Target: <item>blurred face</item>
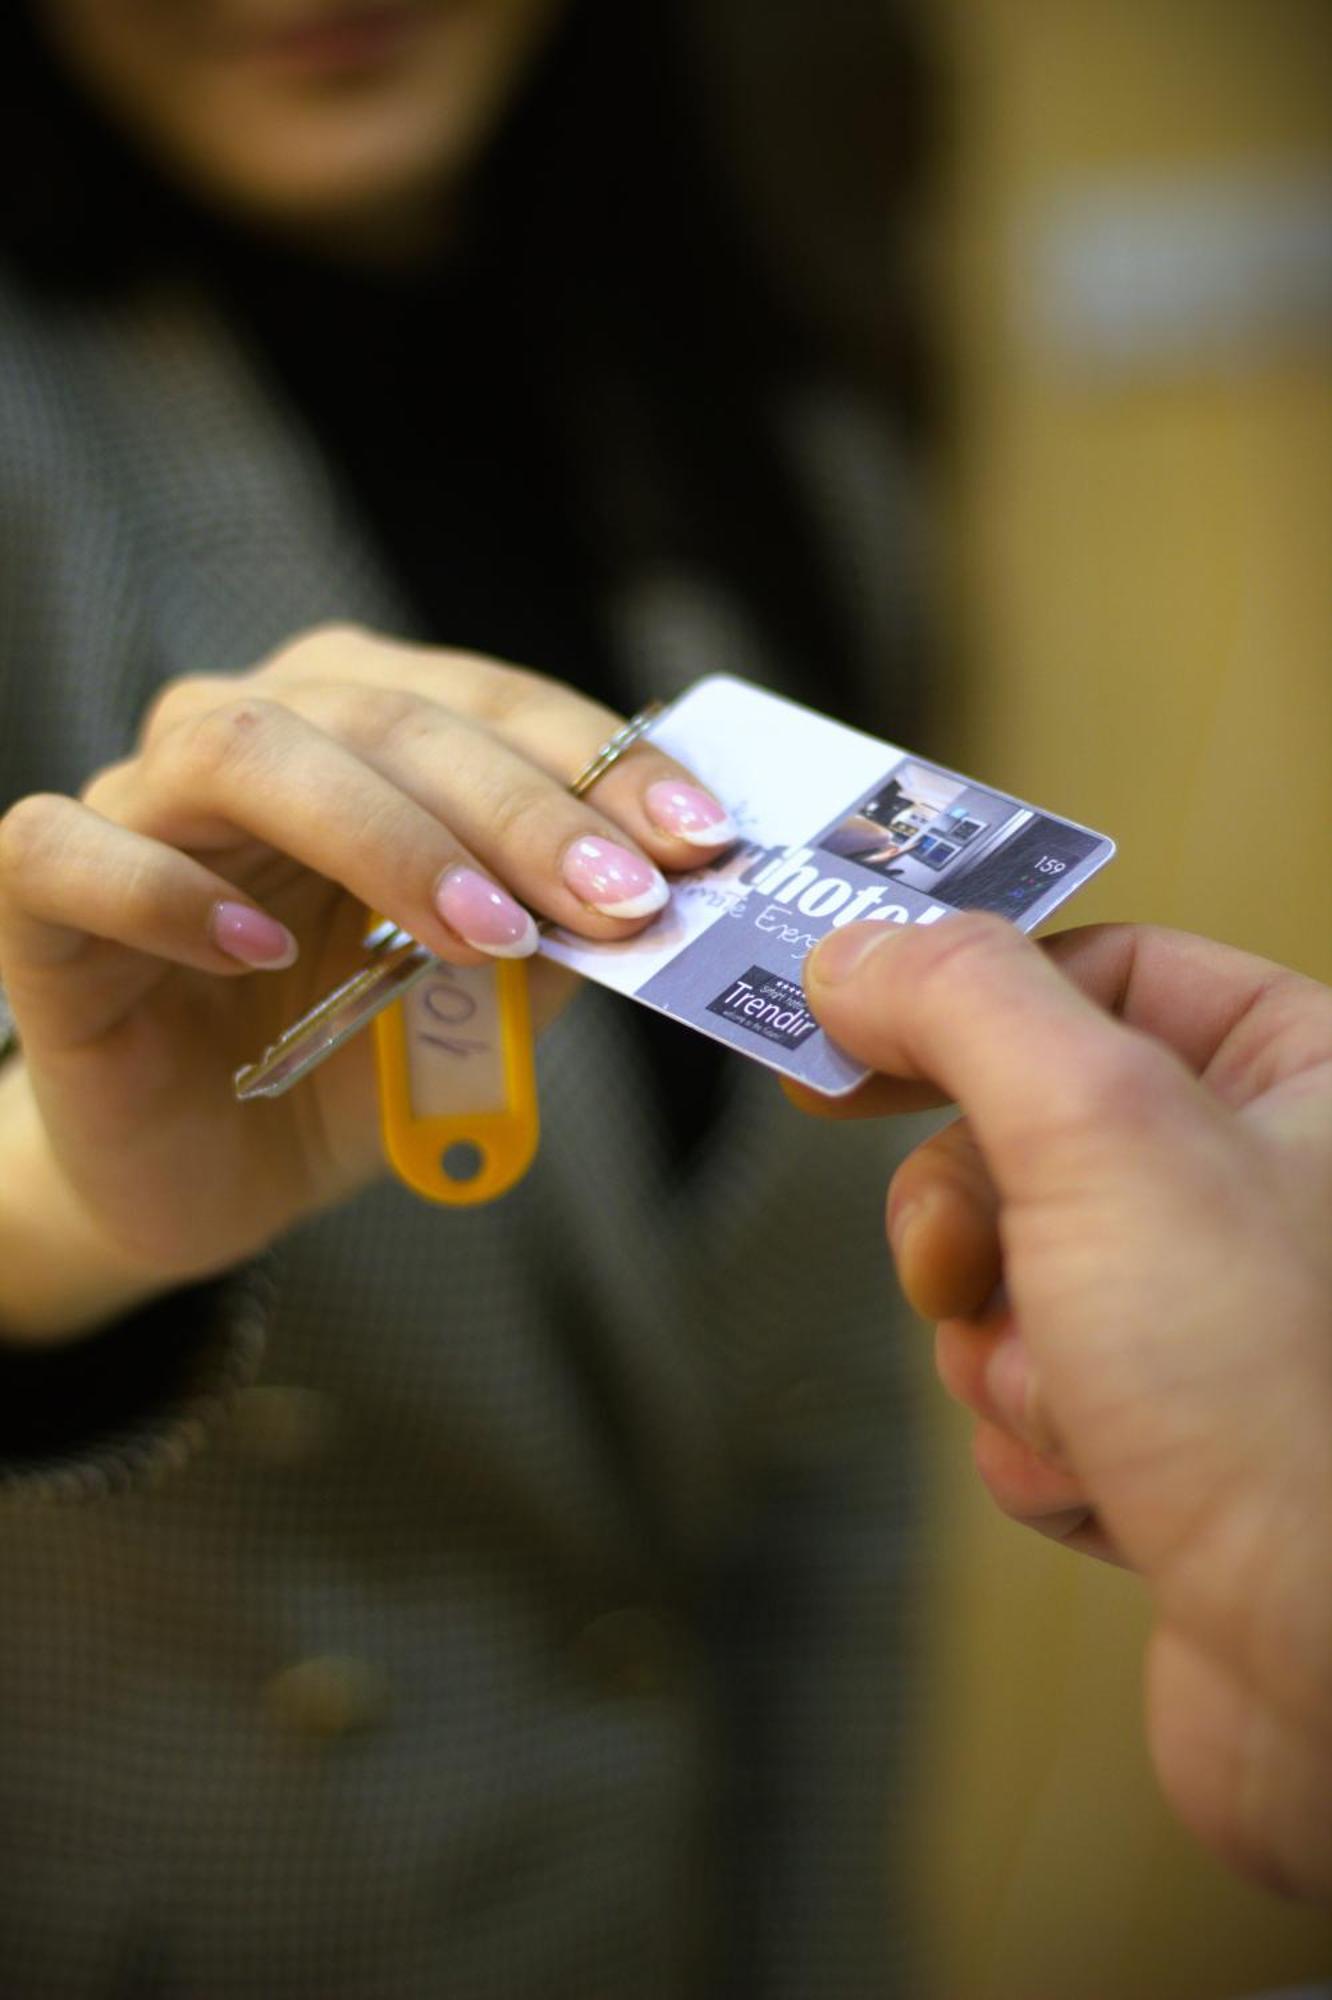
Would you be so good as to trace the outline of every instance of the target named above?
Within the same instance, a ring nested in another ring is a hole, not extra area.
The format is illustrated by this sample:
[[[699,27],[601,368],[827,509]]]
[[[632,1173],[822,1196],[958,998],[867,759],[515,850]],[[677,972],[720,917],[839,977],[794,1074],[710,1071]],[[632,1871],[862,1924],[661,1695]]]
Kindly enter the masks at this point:
[[[55,51],[109,114],[171,175],[220,209],[285,234],[385,257],[411,253],[434,235],[445,201],[483,148],[563,0],[37,0],[39,16]]]

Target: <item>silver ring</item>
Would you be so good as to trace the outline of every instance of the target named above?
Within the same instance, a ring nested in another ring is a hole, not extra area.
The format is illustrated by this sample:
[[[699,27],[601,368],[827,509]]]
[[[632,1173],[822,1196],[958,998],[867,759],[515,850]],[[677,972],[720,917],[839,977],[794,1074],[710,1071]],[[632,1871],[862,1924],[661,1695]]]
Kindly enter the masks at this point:
[[[664,704],[659,700],[650,702],[619,730],[606,741],[568,786],[568,790],[574,797],[582,797],[643,736],[663,710]]]

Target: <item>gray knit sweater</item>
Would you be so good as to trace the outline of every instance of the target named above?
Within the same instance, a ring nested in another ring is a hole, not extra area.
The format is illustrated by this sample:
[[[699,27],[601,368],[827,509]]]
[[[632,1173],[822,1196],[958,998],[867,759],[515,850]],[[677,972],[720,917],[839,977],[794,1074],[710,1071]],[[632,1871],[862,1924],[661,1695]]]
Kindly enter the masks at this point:
[[[587,992],[542,1045],[543,1151],[527,1182],[488,1210],[441,1213],[388,1184],[277,1246],[269,1269],[181,1296],[63,1360],[58,1380],[8,1364],[2,1394],[47,1400],[47,1441],[0,1468],[0,1987],[5,1999],[383,2000],[887,1994],[902,1977],[891,1855],[911,1724],[915,1463],[901,1357],[905,1335],[881,1241],[881,1197],[898,1132],[803,1121],[764,1074],[745,1065],[727,1115],[687,1186],[668,1172],[621,1001]],[[400,631],[406,621],[312,447],[216,325],[187,301],[69,313],[0,292],[0,805],[35,787],[70,789],[126,745],[152,687],[176,671],[238,669],[312,622],[346,616]],[[686,578],[655,576],[612,609],[627,674],[642,692],[668,694],[718,664],[764,678],[738,615]],[[811,489],[833,498],[847,563],[891,530],[840,420],[815,413],[798,423]]]

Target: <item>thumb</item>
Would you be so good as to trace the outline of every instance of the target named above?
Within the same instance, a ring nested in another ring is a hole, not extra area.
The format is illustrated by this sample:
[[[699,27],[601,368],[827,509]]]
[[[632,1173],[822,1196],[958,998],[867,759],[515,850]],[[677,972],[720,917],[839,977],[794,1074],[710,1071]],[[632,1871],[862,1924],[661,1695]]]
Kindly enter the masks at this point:
[[[1001,1196],[1021,1200],[1100,1166],[1114,1173],[1130,1163],[1136,1179],[1174,1177],[1178,1152],[1195,1148],[1190,1129],[1199,1115],[1210,1125],[1216,1107],[1181,1062],[1161,1044],[1110,1018],[1063,976],[1039,947],[1003,919],[967,912],[931,929],[859,923],[828,935],[805,960],[805,986],[812,1012],[834,1042],[884,1075],[935,1085],[964,1108]]]

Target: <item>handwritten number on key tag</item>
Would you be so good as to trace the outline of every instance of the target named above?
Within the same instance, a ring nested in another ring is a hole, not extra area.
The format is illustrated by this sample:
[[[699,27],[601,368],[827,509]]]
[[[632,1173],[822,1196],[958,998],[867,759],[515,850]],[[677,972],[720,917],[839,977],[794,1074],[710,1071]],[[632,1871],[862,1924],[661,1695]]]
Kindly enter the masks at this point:
[[[457,1206],[489,1202],[514,1184],[531,1164],[538,1142],[538,1115],[526,967],[520,963],[459,967],[439,962],[394,1005],[374,1020],[382,1133],[387,1157],[399,1178],[430,1199]]]
[[[378,922],[366,935],[371,962],[289,1028],[258,1062],[236,1073],[238,1098],[282,1095],[372,1019],[375,1026],[381,1126],[388,1161],[402,1180],[429,1199],[456,1205],[476,1205],[500,1196],[523,1175],[536,1153],[539,1123],[526,978],[522,963],[457,968],[435,958],[389,922]]]

